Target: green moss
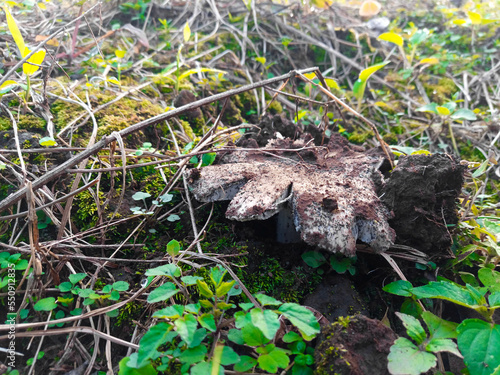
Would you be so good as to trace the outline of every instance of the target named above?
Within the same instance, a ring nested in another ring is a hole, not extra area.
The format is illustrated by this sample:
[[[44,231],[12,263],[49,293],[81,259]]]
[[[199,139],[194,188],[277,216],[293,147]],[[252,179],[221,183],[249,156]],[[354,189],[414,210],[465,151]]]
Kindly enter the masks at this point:
[[[76,200],[75,198],[74,204],[77,208],[76,212],[75,221],[77,227],[81,230],[87,229],[93,227],[97,224],[98,219],[97,210],[97,206],[95,200],[88,189],[76,195]],[[99,190],[99,196],[100,204],[102,205],[104,201],[104,194]]]
[[[348,139],[351,143],[358,144],[362,144],[369,138],[373,137],[373,132],[371,131],[364,131],[356,130],[350,134],[348,138]]]
[[[29,114],[24,115],[20,115],[18,120],[16,115],[16,118],[18,129],[22,129],[32,131],[44,131],[46,127],[46,121],[39,117]],[[12,124],[9,118],[5,117],[0,117],[0,131],[12,130]]]

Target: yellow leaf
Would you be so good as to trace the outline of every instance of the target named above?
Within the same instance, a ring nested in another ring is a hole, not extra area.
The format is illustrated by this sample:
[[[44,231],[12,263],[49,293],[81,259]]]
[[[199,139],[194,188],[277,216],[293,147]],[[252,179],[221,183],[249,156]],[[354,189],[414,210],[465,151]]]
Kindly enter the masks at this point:
[[[46,10],[46,5],[44,3],[40,2],[36,4],[39,6],[38,7],[43,10]]]
[[[477,25],[481,24],[482,18],[482,16],[478,13],[470,11],[466,13],[467,14],[473,25]]]
[[[187,21],[186,23],[183,30],[183,34],[184,42],[188,42],[191,35],[191,30],[189,25]]]
[[[181,80],[193,74],[198,73],[206,72],[215,73],[220,73],[224,74],[227,72],[216,69],[206,68],[200,68],[198,69],[191,69],[185,72],[178,77],[179,80]]]
[[[437,106],[436,109],[439,115],[444,116],[449,115],[451,113],[449,109],[443,106]]]
[[[35,66],[40,64],[41,65],[44,59],[46,54],[46,50],[40,50],[33,54],[27,61],[32,63],[36,65],[32,65],[27,63],[23,64],[23,72],[27,75],[29,76],[36,72],[39,68],[39,66]],[[25,56],[30,52],[28,48],[26,48],[26,51],[28,51],[25,55]]]
[[[329,87],[333,89],[340,90],[341,90],[337,82],[334,80],[330,78],[325,78],[325,81],[328,86]]]
[[[432,155],[432,153],[430,151],[426,150],[419,150],[412,152],[411,155],[422,155],[420,154],[427,155]]]
[[[390,62],[386,62],[378,64],[369,67],[360,72],[359,79],[360,80],[363,82],[364,82],[374,73],[380,69],[386,66]]]
[[[107,79],[107,81],[117,85],[120,85],[119,81],[114,77],[109,77],[111,78]]]
[[[380,40],[382,40],[390,42],[402,47],[404,42],[403,38],[398,34],[391,32],[381,34],[378,38]]]
[[[116,57],[120,58],[118,59],[123,59],[123,58],[127,52],[128,51],[125,51],[121,49],[116,49],[115,52]]]
[[[452,21],[453,23],[453,24],[461,26],[467,23],[467,20],[463,19],[457,19]]]
[[[9,80],[5,81],[0,87],[0,90],[2,90],[7,87],[13,85],[17,85],[19,84],[15,81],[11,80]]]
[[[308,73],[304,74],[305,77],[311,80],[315,79],[316,78],[316,74],[313,72]]]
[[[310,0],[310,3],[316,7],[319,8],[323,8],[323,9],[328,7],[328,6],[332,5],[333,1],[334,0]]]
[[[499,19],[482,19],[481,24],[484,25],[500,21]]]
[[[3,8],[6,14],[6,17],[9,30],[12,35],[17,46],[23,58],[27,55],[24,54],[26,49],[25,45],[24,40],[18,28],[15,20],[7,7]]]
[[[429,64],[433,65],[439,63],[439,59],[433,57],[431,58],[425,58],[420,61],[420,64]]]
[[[256,61],[262,63],[260,64],[265,65],[266,61],[266,58],[264,57],[256,57],[255,59]]]

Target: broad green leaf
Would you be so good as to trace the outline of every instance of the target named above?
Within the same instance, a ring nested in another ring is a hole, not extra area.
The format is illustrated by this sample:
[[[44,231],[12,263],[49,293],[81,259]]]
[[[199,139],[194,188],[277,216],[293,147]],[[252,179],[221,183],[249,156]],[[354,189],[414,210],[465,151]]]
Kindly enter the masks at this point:
[[[419,287],[413,288],[412,292],[419,298],[438,298],[450,301],[466,307],[473,308],[477,307],[476,302],[468,290],[446,281],[440,281],[438,282],[430,282],[426,285]]]
[[[427,311],[422,312],[422,317],[427,326],[429,330],[430,336],[434,339],[441,339],[456,338],[457,336],[456,327],[457,329],[458,324],[453,322],[447,321],[438,317],[435,315]]]
[[[419,320],[412,316],[402,313],[396,312],[396,314],[402,321],[406,329],[409,336],[416,342],[420,345],[427,337],[426,333],[421,324]]]
[[[205,359],[207,352],[207,347],[203,345],[200,345],[193,348],[189,348],[183,351],[179,357],[179,360],[184,363],[193,364],[203,361]]]
[[[472,25],[480,25],[482,20],[482,16],[478,13],[470,11],[468,11],[467,14],[470,20]]]
[[[230,303],[226,303],[225,301],[219,301],[218,303],[217,301],[216,307],[222,310],[226,310],[237,307],[235,305]]]
[[[488,302],[491,308],[492,307],[500,307],[500,292],[495,292],[488,296]]]
[[[46,55],[46,51],[44,50],[40,50],[36,52],[26,61],[28,62],[23,64],[23,70],[24,74],[30,76],[36,72],[41,67],[37,66],[37,65],[41,65]],[[25,55],[29,54],[30,53],[29,49],[27,49],[27,53]],[[37,64],[35,65],[29,64],[30,63]]]
[[[283,336],[283,342],[288,343],[290,343],[298,341],[302,341],[302,337],[296,333],[292,331],[290,331]]]
[[[430,33],[428,29],[417,30],[409,39],[409,42],[414,46],[415,46],[423,42],[428,37]]]
[[[250,370],[257,365],[257,360],[252,357],[243,355],[245,356],[240,356],[240,362],[239,362],[234,365],[234,370],[238,372],[246,372]]]
[[[141,339],[139,343],[139,347],[138,354],[137,363],[139,367],[146,365],[148,359],[152,357],[156,352],[157,348],[167,342],[173,333],[171,333],[172,327],[169,323],[161,322],[149,328],[149,329]]]
[[[230,329],[228,333],[228,339],[233,342],[239,345],[244,345],[245,343],[244,338],[243,340],[242,332],[238,329]]]
[[[220,298],[226,295],[231,289],[235,283],[235,281],[233,280],[229,282],[222,282],[216,289],[216,296]]]
[[[415,111],[422,112],[429,112],[433,113],[438,114],[437,108],[437,104],[435,103],[429,103],[431,104],[427,104],[416,109]]]
[[[213,293],[208,286],[205,281],[200,280],[196,280],[196,283],[200,292],[203,296],[209,298],[213,297],[214,294]]]
[[[35,311],[51,311],[57,307],[57,305],[55,302],[55,298],[53,297],[49,297],[41,299],[40,299],[34,306]]]
[[[118,375],[157,375],[158,373],[153,367],[153,366],[149,363],[142,367],[138,369],[129,367],[128,364],[130,363],[131,359],[130,357],[124,357],[119,363],[119,370]]]
[[[214,315],[209,313],[205,313],[198,317],[198,321],[202,327],[212,332],[216,332],[217,328],[215,320]]]
[[[301,256],[303,260],[308,266],[313,268],[317,268],[326,262],[326,259],[322,253],[317,251],[310,251],[303,253]]]
[[[164,301],[178,293],[179,291],[176,287],[172,282],[168,282],[164,284],[151,291],[147,299],[148,303],[154,303]]]
[[[393,375],[419,375],[426,372],[430,369],[436,366],[437,361],[435,356],[430,353],[421,351],[420,349],[409,340],[405,338],[398,338],[391,347],[388,357],[388,370]]]
[[[253,325],[261,330],[265,337],[271,340],[274,338],[276,333],[280,326],[280,323],[277,314],[270,310],[264,310],[257,308],[255,308],[250,311],[250,313]]]
[[[477,305],[482,305],[486,304],[486,300],[484,296],[487,290],[488,289],[483,290],[483,292],[479,289],[472,286],[468,284],[466,284],[466,287],[474,300],[475,300]]]
[[[256,298],[263,306],[267,306],[271,305],[272,306],[281,305],[282,303],[274,298],[263,294],[258,294],[254,296],[256,297]]]
[[[175,319],[181,317],[184,312],[184,306],[175,304],[177,305],[171,305],[164,308],[155,312],[153,315],[154,318],[161,318],[166,319],[164,318]]]
[[[377,71],[381,69],[387,65],[388,63],[389,65],[389,61],[371,66],[361,71],[359,75],[359,79],[362,81],[367,81],[369,77]]]
[[[365,91],[366,85],[366,81],[362,81],[361,79],[357,79],[353,86],[353,93],[358,100],[361,100],[363,97]]]
[[[250,323],[241,328],[241,335],[246,345],[253,346],[259,346],[267,343],[270,341],[263,335],[262,331]]]
[[[400,35],[393,32],[387,32],[380,35],[379,35],[377,39],[390,42],[395,44],[401,47],[403,46],[404,41],[402,37]]]
[[[6,15],[7,25],[20,52],[22,58],[23,58],[27,55],[25,55],[26,48],[23,37],[19,30],[19,29],[15,20],[7,7],[3,7],[4,11]]]
[[[72,289],[73,285],[71,282],[62,282],[58,287],[61,292],[68,292]]]
[[[203,280],[203,278],[198,276],[184,276],[180,278],[182,279],[181,280],[186,286],[195,285],[197,280]]]
[[[187,21],[183,29],[183,35],[184,41],[186,44],[189,40],[191,35],[191,30],[188,22]]]
[[[121,291],[127,291],[129,288],[129,283],[124,281],[118,281],[112,284],[112,288],[116,291],[120,292]]]
[[[489,288],[490,292],[500,292],[500,272],[487,268],[481,268],[478,272],[478,277],[481,282],[484,286]]]
[[[40,145],[45,147],[56,146],[57,144],[57,142],[51,137],[44,137],[40,139],[39,142]]]
[[[448,102],[444,104],[443,103],[443,107],[446,107],[449,111],[450,113],[455,111],[456,107],[457,106],[455,102],[451,101],[449,102]]]
[[[202,303],[198,302],[195,304],[188,304],[183,307],[185,307],[185,311],[195,314],[198,314],[200,310],[201,306],[201,304]]]
[[[69,280],[73,285],[81,281],[87,277],[87,274],[83,273],[78,273],[76,274],[70,274],[69,276]]]
[[[464,108],[460,109],[459,109],[453,113],[450,117],[451,119],[464,120],[473,121],[477,120],[477,118],[476,114],[472,111],[468,109],[462,109]]]
[[[167,253],[171,256],[173,257],[177,255],[180,251],[180,244],[177,240],[173,239],[167,245]]]
[[[464,361],[471,375],[485,375],[492,374],[495,369],[500,366],[500,357],[499,353],[500,343],[500,325],[496,324],[492,324],[478,319],[465,319],[457,328],[458,335],[457,339],[458,347],[464,357]]]
[[[436,106],[437,115],[438,113],[441,116],[447,116],[451,113],[449,109],[443,106]]]
[[[260,355],[257,360],[260,368],[268,372],[272,373],[276,373],[279,368],[285,368],[289,365],[290,360],[288,356],[281,348],[275,348],[267,354]]]
[[[136,201],[145,199],[151,197],[151,194],[144,192],[136,192],[132,197],[132,199],[136,200]]]
[[[458,349],[457,344],[450,339],[440,338],[432,338],[427,344],[425,348],[427,351],[436,353],[441,352],[448,352],[454,354],[459,357],[463,357]]]
[[[217,265],[210,270],[210,277],[215,287],[218,287],[222,281],[224,277],[227,272],[222,266],[218,265]]]
[[[215,161],[216,155],[215,151],[210,153],[207,153],[202,155],[202,167],[211,165]]]
[[[317,335],[320,331],[320,327],[313,313],[309,310],[303,306],[293,303],[285,303],[278,309],[288,320],[304,334],[309,337]]]
[[[179,277],[181,274],[179,267],[174,264],[169,263],[161,266],[146,270],[145,275],[148,276],[162,276]]]
[[[196,345],[192,345],[195,339],[195,333],[198,327],[198,323],[195,317],[191,314],[187,314],[182,318],[176,319],[174,323],[177,329],[179,335],[186,343],[188,347],[192,347]]]
[[[224,346],[222,350],[222,355],[220,361],[221,365],[226,366],[232,365],[237,363],[240,361],[240,357],[231,347],[225,346]]]

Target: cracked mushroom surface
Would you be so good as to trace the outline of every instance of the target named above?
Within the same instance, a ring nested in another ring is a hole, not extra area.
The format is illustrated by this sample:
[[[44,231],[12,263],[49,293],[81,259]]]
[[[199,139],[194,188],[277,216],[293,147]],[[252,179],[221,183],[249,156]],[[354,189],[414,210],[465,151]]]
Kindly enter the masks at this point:
[[[388,224],[389,212],[378,198],[374,181],[381,181],[382,177],[377,167],[383,159],[381,155],[368,154],[339,135],[331,138],[327,146],[306,146],[306,140],[275,139],[270,141],[266,147],[254,150],[236,148],[222,157],[219,164],[189,171],[187,176],[190,189],[198,201],[205,202],[231,200],[226,213],[227,218],[240,221],[267,219],[281,211],[290,212],[294,227],[303,241],[330,251],[351,256],[355,255],[357,240],[367,243],[377,252],[386,251],[394,242],[395,234]]]

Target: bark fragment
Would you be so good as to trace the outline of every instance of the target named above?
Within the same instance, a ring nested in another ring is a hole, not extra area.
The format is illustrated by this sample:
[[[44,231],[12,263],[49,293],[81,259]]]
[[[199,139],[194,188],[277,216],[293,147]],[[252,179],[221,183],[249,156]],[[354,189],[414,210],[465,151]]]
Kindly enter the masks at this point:
[[[394,240],[394,232],[388,225],[389,212],[377,197],[374,181],[382,177],[375,167],[383,160],[381,155],[368,155],[350,144],[342,136],[334,136],[326,147],[313,147],[303,149],[306,144],[305,140],[278,139],[270,141],[264,149],[253,151],[236,150],[222,157],[221,164],[190,171],[188,176],[190,187],[197,200],[205,202],[224,200],[231,200],[225,215],[230,219],[241,221],[266,219],[281,211],[285,213],[288,208],[296,230],[306,243],[349,256],[355,255],[355,246],[358,239],[371,245],[375,251],[382,252],[390,247]]]

